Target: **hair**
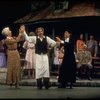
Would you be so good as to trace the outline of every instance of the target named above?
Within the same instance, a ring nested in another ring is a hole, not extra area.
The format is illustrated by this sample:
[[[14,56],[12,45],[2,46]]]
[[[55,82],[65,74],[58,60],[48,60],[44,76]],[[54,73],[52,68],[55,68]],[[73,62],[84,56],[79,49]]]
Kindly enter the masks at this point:
[[[37,36],[38,30],[38,29],[42,29],[43,33],[44,32],[44,28],[43,27],[40,27],[36,28],[35,32]]]
[[[70,33],[68,34],[72,34],[72,32],[70,28],[68,28],[66,29],[64,30]]]
[[[29,35],[30,36],[35,36],[35,33],[34,32],[30,32]]]
[[[24,26],[25,28],[25,25],[24,24],[20,24],[20,27]]]
[[[7,36],[9,28],[10,27],[5,27],[4,29],[3,27],[2,34],[6,36]]]

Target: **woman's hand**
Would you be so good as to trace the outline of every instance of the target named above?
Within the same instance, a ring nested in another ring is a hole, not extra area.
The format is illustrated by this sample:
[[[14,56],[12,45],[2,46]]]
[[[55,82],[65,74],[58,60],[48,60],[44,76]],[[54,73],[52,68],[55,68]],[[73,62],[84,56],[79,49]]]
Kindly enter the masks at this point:
[[[23,29],[19,29],[19,33],[24,33],[25,30]]]
[[[21,26],[19,30],[19,33],[24,33],[25,31],[25,26]]]

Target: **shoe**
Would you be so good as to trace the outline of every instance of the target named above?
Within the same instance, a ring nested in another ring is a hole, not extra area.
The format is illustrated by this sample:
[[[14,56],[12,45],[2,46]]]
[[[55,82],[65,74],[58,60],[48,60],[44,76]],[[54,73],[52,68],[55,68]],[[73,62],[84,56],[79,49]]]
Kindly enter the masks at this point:
[[[45,89],[49,89],[49,85],[48,87],[45,87]]]
[[[10,84],[10,87],[14,86],[12,85],[14,84]]]
[[[66,85],[60,85],[62,84],[58,85],[58,88],[66,88]]]
[[[49,85],[44,87],[46,88],[44,89],[48,89],[52,86]]]
[[[42,84],[38,84],[37,87],[38,89],[42,89],[43,85]]]
[[[42,89],[43,84],[42,83],[42,79],[37,79],[37,87],[38,89]]]
[[[37,88],[41,90],[42,88],[42,86],[38,86]]]
[[[45,89],[49,89],[50,87],[49,78],[44,78],[43,80],[43,84],[45,88]]]

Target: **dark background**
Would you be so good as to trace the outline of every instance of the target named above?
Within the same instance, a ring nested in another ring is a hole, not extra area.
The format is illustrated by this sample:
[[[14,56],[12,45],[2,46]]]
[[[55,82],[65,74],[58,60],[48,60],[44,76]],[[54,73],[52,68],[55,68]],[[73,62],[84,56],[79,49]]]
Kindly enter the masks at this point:
[[[13,22],[24,16],[30,12],[31,8],[30,3],[31,5],[31,0],[0,0],[0,32],[1,34],[2,29],[7,26],[10,26],[14,23]],[[0,39],[2,39],[2,35],[0,34]]]
[[[51,23],[46,23],[45,19],[44,21],[43,19],[44,23],[42,23],[42,27],[43,25],[48,32],[49,35],[52,31],[51,30],[53,26],[54,26],[56,30],[55,31],[57,35],[62,34],[65,29],[70,28],[74,34],[75,37],[78,37],[80,33],[85,33],[94,34],[97,39],[99,39],[100,37],[100,17],[98,16],[99,17],[94,16],[90,16],[86,17],[82,17],[70,18],[60,19],[54,20],[54,22],[50,21],[52,20],[48,21]],[[26,15],[32,11],[31,6],[32,1],[37,2],[38,0],[37,1],[31,0],[0,0],[0,33],[3,27],[12,25],[13,22],[17,20]],[[94,0],[95,4],[96,2],[96,7],[99,8],[100,8],[100,2]],[[78,0],[77,1],[77,2],[75,1],[77,0],[74,0],[70,2],[72,4],[79,2]],[[31,27],[34,27],[40,25],[41,25],[41,21],[39,25],[36,24]],[[46,2],[50,2],[49,0],[45,0]],[[30,28],[31,29],[30,32],[33,29],[34,31],[34,28]],[[0,36],[1,39],[3,37],[1,36]],[[14,24],[13,27],[14,29]]]
[[[28,13],[30,12],[31,8],[30,6],[31,0],[0,0],[0,24],[1,26],[6,25],[7,25],[18,19],[22,17]]]

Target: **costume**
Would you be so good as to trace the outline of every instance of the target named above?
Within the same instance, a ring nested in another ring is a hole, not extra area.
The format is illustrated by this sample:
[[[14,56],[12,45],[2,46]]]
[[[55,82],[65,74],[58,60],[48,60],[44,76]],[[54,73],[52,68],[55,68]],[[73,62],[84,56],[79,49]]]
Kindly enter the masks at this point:
[[[74,52],[74,43],[72,39],[70,38],[66,38],[68,39],[64,40],[64,55],[62,63],[60,68],[58,82],[60,83],[61,87],[65,88],[67,83],[71,82],[69,83],[71,84],[76,82],[76,64]]]
[[[49,80],[50,76],[49,65],[48,53],[48,49],[49,45],[52,47],[54,47],[56,44],[56,42],[47,36],[43,36],[43,38],[41,38],[38,36],[30,36],[30,37],[24,32],[25,39],[28,41],[30,41],[34,43],[35,45],[36,60],[36,75],[37,83],[37,87],[42,88],[42,86],[44,83],[44,85],[47,89],[49,86]],[[42,77],[43,79],[43,83],[42,82]]]
[[[20,70],[21,72],[20,58],[19,51],[18,53],[17,46],[17,42],[21,41],[20,40],[20,35],[17,37],[7,37],[5,40],[5,42],[7,46],[7,84],[14,84],[14,85],[18,83],[20,81],[21,77]]]

